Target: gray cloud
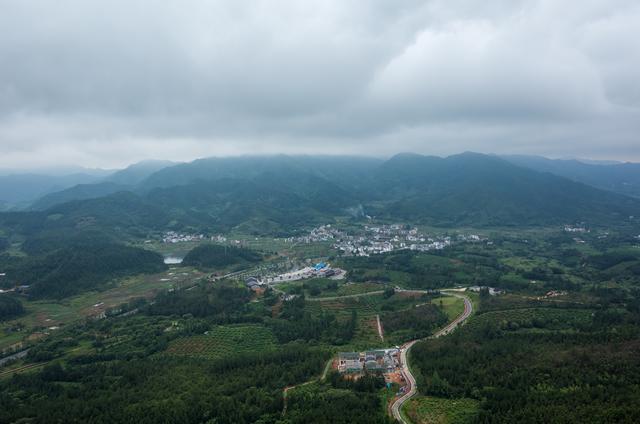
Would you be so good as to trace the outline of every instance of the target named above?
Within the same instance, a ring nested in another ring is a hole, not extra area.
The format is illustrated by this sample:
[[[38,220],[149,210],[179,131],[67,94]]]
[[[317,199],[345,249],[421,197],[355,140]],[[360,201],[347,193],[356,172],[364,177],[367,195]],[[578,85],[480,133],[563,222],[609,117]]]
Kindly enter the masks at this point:
[[[640,43],[640,5],[634,1],[494,1],[489,4],[456,0],[410,1],[214,1],[183,0],[179,2],[62,0],[58,1],[5,0],[0,15],[0,167],[33,166],[76,163],[92,166],[118,166],[148,157],[186,160],[201,156],[263,152],[392,154],[404,150],[445,155],[464,150],[640,160],[640,83]]]

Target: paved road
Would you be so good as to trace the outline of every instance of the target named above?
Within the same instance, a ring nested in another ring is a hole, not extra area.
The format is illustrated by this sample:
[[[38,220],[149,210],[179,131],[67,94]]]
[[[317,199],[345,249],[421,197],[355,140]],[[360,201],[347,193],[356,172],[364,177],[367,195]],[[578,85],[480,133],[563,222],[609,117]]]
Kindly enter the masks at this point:
[[[402,375],[407,383],[408,391],[394,402],[391,407],[391,411],[394,418],[399,422],[405,424],[409,424],[402,416],[400,411],[404,403],[414,396],[417,391],[416,385],[416,381],[408,366],[407,358],[407,354],[410,349],[418,340],[413,340],[401,346],[400,358],[402,366]],[[464,312],[446,326],[428,338],[437,338],[450,333],[454,330],[471,315],[473,308],[471,301],[467,296],[461,294],[449,292],[443,292],[443,293],[463,299],[464,303]]]
[[[351,298],[355,298],[376,295],[382,294],[385,292],[381,290],[379,291],[373,291],[355,294],[349,295],[336,296],[328,297],[306,297],[305,300],[308,301],[331,301],[344,299]]]
[[[328,297],[308,297],[304,299],[307,301],[331,301],[344,299],[351,298],[356,298],[377,295],[383,294],[385,290],[379,290],[375,291],[371,291],[349,295],[345,295]],[[432,294],[437,292],[430,290],[418,290],[404,289],[394,288],[395,292],[399,292],[421,294]],[[447,294],[447,292],[444,293]]]
[[[23,350],[0,359],[0,367],[2,367],[5,363],[18,359],[24,358],[27,354],[29,350],[28,348],[24,350]]]

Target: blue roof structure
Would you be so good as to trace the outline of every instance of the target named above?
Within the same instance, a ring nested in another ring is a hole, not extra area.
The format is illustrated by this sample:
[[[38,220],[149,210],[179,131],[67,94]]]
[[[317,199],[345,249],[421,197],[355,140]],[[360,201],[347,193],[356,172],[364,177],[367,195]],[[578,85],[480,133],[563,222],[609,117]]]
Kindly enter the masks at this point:
[[[327,266],[326,263],[322,262],[320,262],[314,266],[315,271],[316,270],[320,270],[326,267]]]

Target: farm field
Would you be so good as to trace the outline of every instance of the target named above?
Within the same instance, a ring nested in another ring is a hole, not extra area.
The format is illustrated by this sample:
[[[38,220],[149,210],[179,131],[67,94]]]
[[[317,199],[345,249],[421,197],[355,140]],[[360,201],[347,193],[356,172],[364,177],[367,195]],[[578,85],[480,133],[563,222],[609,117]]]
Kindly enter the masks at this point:
[[[415,424],[464,424],[472,422],[477,415],[479,402],[477,400],[464,398],[460,399],[449,399],[433,397],[427,397],[421,396],[410,400],[405,407],[403,411],[411,420]]]
[[[305,308],[314,315],[318,315],[323,311],[331,312],[340,320],[347,321],[354,310],[357,314],[358,324],[356,332],[351,344],[355,347],[366,348],[382,344],[377,329],[376,316],[395,311],[401,311],[426,302],[421,294],[402,292],[386,298],[383,294],[323,301],[307,301]],[[385,339],[384,345],[389,345],[393,341]],[[437,300],[433,300],[436,305]]]
[[[91,291],[59,301],[42,300],[36,301],[22,300],[26,313],[18,318],[3,322],[0,331],[0,351],[13,345],[28,337],[33,331],[40,330],[55,331],[50,327],[61,327],[82,319],[99,315],[109,309],[126,303],[132,299],[142,297],[149,299],[154,297],[158,291],[190,284],[194,281],[201,278],[205,275],[191,268],[172,268],[162,274],[141,275],[114,282],[112,287],[102,291]],[[22,326],[22,330],[18,332],[8,331],[17,325]]]
[[[276,349],[276,339],[268,328],[258,325],[230,325],[228,326],[217,326],[204,335],[193,336],[178,339],[171,342],[165,353],[172,355],[196,357],[211,359],[222,358],[229,355],[252,354]]]
[[[288,293],[299,294],[302,290],[308,298],[318,298],[344,296],[380,291],[384,290],[385,285],[379,283],[371,282],[354,283],[354,282],[345,283],[344,280],[333,280],[326,278],[310,278],[310,279],[279,283],[277,288]]]

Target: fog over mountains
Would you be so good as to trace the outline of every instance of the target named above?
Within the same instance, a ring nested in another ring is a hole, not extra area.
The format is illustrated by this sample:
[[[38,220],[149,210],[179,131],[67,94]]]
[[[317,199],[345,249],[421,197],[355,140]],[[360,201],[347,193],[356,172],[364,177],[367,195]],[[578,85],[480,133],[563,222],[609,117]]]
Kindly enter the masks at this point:
[[[639,173],[637,164],[590,165],[575,161],[558,161],[535,157],[498,157],[466,152],[444,158],[405,153],[386,160],[360,157],[336,156],[252,156],[201,159],[183,164],[153,161],[139,163],[98,180],[92,177],[73,185],[78,180],[69,180],[67,188],[48,193],[20,207],[30,213],[30,225],[55,213],[61,215],[57,222],[46,225],[62,228],[88,219],[97,226],[113,225],[120,228],[162,229],[178,221],[180,225],[226,230],[240,226],[245,230],[261,232],[282,232],[292,224],[321,222],[331,216],[372,216],[400,220],[410,220],[435,225],[544,225],[586,221],[595,225],[628,220],[640,215]]]

